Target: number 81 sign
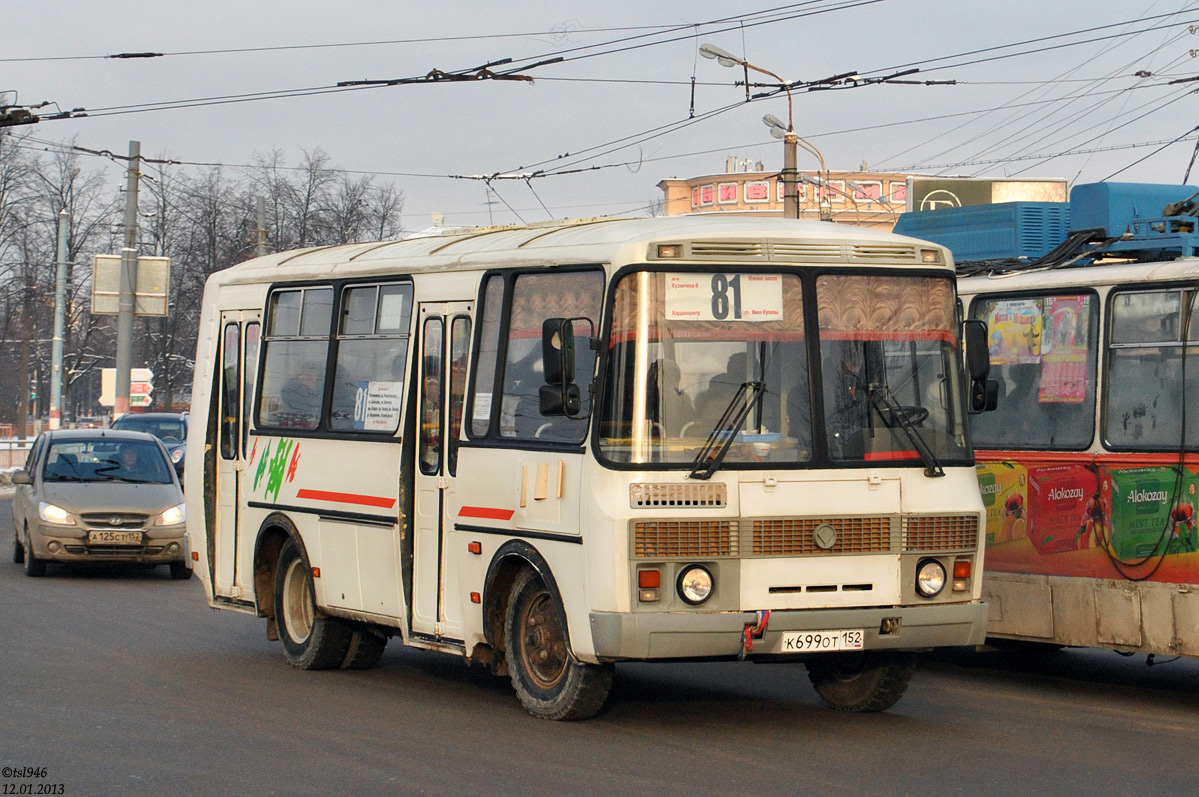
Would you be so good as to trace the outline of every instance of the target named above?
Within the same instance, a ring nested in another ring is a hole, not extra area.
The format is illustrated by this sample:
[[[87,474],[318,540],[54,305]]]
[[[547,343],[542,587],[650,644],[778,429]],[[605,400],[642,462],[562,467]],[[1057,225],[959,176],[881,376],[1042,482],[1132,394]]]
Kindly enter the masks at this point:
[[[781,275],[741,273],[732,274],[666,273],[665,302],[666,319],[674,321],[762,322],[784,319]]]

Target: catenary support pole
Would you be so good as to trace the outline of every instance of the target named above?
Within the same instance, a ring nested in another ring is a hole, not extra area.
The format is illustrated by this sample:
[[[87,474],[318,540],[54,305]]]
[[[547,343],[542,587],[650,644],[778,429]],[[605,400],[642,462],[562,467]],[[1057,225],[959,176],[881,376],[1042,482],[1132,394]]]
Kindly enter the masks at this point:
[[[114,399],[114,419],[126,413],[129,405],[134,325],[136,306],[137,255],[136,249],[139,176],[140,170],[140,142],[130,140],[126,195],[125,242],[121,255]]]
[[[63,343],[66,306],[66,273],[68,250],[68,235],[69,215],[65,207],[58,215],[56,275],[55,289],[54,326],[52,344],[52,361],[50,391],[49,424],[50,431],[59,429],[61,424],[62,394]]]

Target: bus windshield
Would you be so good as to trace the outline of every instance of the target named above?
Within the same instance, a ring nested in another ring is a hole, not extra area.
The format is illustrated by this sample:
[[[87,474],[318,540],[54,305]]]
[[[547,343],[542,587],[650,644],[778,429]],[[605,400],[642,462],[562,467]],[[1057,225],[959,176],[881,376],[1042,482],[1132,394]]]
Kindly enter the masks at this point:
[[[718,272],[636,272],[623,276],[616,286],[603,394],[598,421],[599,455],[611,463],[701,468],[703,457],[718,454],[729,467],[795,467],[802,464],[854,466],[883,461],[970,463],[965,430],[952,282],[942,277],[826,274],[808,282],[795,273],[736,271]],[[814,332],[805,326],[813,305],[819,328]]]

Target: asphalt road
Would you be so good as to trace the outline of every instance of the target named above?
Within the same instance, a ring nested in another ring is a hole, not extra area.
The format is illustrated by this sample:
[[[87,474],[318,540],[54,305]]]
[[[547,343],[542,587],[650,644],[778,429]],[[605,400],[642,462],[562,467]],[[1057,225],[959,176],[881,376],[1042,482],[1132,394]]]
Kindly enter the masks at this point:
[[[166,570],[66,569],[52,566],[42,579],[27,578],[11,560],[9,501],[0,504],[0,794],[545,794],[829,794],[1190,793],[1199,775],[1199,661],[1187,659],[1147,668],[1144,656],[1126,659],[1107,651],[1070,650],[1046,656],[960,655],[926,660],[902,702],[882,715],[846,715],[823,708],[800,665],[708,664],[618,666],[613,704],[594,720],[576,723],[538,721],[524,713],[507,683],[448,656],[403,649],[393,640],[379,666],[369,671],[300,672],[289,667],[258,618],[207,609],[197,581],[172,582]]]

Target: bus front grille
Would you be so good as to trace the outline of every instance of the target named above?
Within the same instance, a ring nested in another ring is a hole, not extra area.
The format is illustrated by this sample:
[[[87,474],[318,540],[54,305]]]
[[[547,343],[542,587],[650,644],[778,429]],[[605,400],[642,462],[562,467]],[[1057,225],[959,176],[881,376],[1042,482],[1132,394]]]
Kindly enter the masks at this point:
[[[752,524],[752,556],[781,556],[830,554],[885,553],[892,551],[892,517],[803,518],[753,519]]]
[[[667,521],[634,521],[633,526],[633,555],[638,558],[685,557],[723,557],[735,555],[738,551],[738,530],[736,520],[671,520]]]
[[[941,551],[976,550],[978,546],[979,528],[978,515],[968,514],[967,515],[905,516],[903,520],[902,538],[904,552],[923,551]]]

